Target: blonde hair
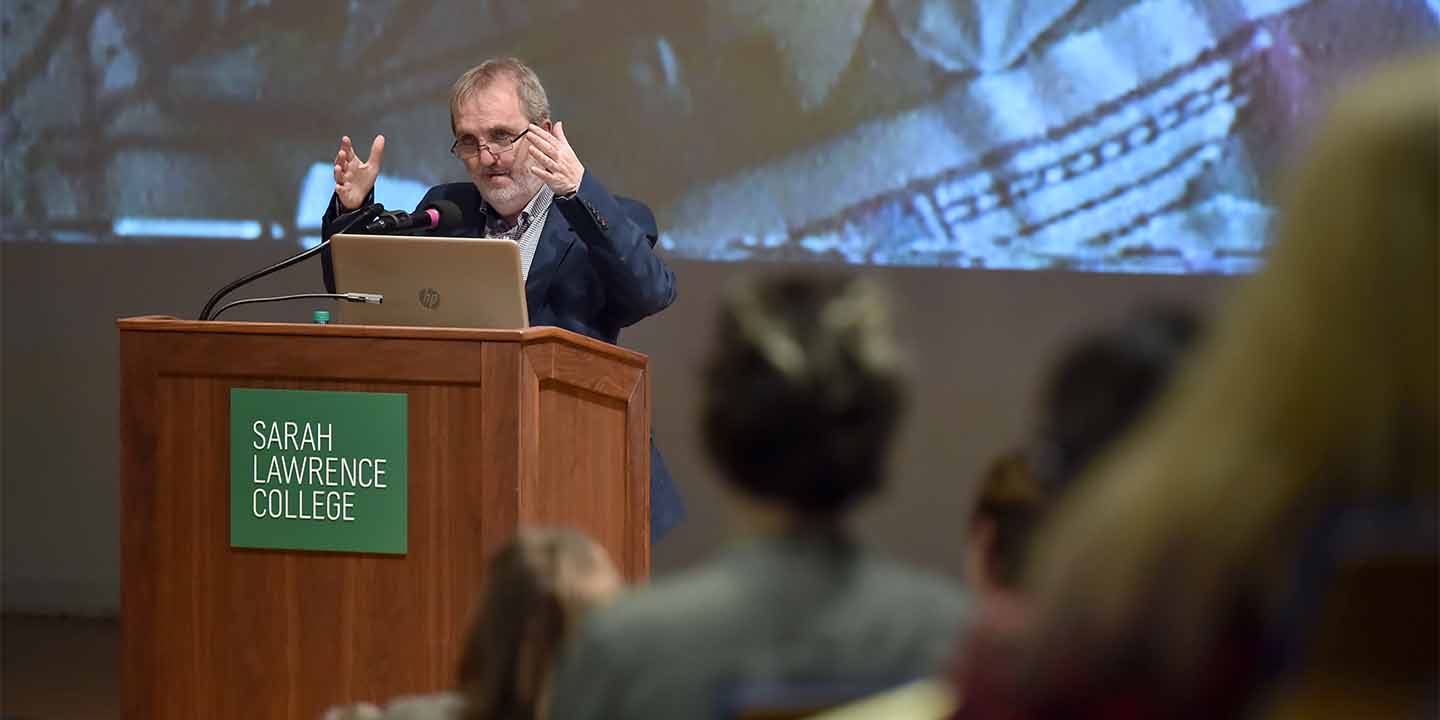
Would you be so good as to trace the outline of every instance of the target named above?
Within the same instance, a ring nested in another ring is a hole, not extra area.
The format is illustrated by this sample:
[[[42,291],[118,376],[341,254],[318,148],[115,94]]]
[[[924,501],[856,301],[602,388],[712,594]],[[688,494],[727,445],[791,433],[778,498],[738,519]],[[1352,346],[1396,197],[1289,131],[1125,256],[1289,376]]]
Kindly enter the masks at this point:
[[[1103,462],[1064,507],[1056,525],[1044,538],[1031,581],[1040,609],[1026,655],[1026,679],[1053,677],[1063,659],[1102,663],[1133,652],[1162,678],[1181,685],[1196,676],[1237,604],[1270,602],[1282,593],[1304,533],[1332,505],[1390,497],[1433,503],[1437,488],[1437,206],[1440,202],[1440,55],[1397,66],[1342,97],[1282,200],[1282,215],[1268,268],[1231,300],[1190,372],[1180,377],[1152,422]]]
[[[501,78],[507,78],[515,82],[517,94],[523,111],[530,122],[540,124],[550,118],[550,108],[547,95],[535,71],[519,59],[511,57],[489,59],[469,69],[452,85],[449,102],[452,134],[455,129],[455,119],[461,105],[476,93]]]

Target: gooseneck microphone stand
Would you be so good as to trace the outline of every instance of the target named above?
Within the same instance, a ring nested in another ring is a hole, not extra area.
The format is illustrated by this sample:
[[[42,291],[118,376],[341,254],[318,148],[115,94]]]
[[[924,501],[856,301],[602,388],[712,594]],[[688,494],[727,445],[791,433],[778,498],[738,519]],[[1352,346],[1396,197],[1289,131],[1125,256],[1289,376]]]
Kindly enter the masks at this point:
[[[238,288],[273,273],[304,261],[322,252],[331,241],[328,235],[317,245],[270,266],[242,277],[228,284],[211,296],[198,316],[199,321],[213,320],[212,311],[222,298]],[[386,210],[380,203],[373,203],[341,216],[336,221],[344,221],[343,227],[331,235],[347,232],[357,225],[373,220]],[[327,294],[318,294],[327,297],[334,296],[340,299],[350,299],[341,294]],[[364,299],[356,299],[351,301],[370,302]]]

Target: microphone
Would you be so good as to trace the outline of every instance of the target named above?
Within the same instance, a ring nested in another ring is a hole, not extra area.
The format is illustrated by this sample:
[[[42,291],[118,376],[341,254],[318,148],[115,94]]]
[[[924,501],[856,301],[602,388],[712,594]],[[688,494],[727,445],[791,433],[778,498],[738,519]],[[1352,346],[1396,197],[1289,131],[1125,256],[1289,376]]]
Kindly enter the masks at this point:
[[[211,296],[198,316],[199,321],[213,320],[211,312],[224,296],[244,285],[273,273],[301,262],[322,252],[329,244],[330,238],[326,237],[322,242],[314,247],[296,254],[264,269],[256,271],[229,283]],[[345,221],[344,227],[336,233],[345,232],[356,225],[373,219],[385,210],[382,205],[375,203],[360,208],[337,218],[337,222]]]
[[[367,234],[400,234],[433,230],[445,233],[463,224],[463,214],[458,205],[447,200],[437,200],[426,203],[413,214],[400,211],[387,212],[383,206],[377,203],[365,206],[337,218],[335,224],[344,223],[342,228],[329,234],[317,245],[271,266],[245,276],[225,286],[211,297],[198,316],[201,321],[213,319],[211,312],[223,297],[239,287],[272,273],[291,266],[323,252],[328,248],[333,235],[346,233],[356,226],[362,226]]]
[[[437,200],[425,204],[413,214],[400,211],[383,212],[363,228],[362,232],[366,234],[399,234],[437,230],[444,232],[460,225],[463,221],[462,212],[456,203],[444,200]]]

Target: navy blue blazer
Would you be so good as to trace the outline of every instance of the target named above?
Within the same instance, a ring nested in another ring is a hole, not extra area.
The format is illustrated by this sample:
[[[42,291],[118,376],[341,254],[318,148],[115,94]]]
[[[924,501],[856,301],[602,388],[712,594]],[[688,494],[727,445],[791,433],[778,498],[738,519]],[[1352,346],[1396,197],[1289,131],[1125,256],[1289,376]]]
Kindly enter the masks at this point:
[[[620,330],[671,305],[676,296],[674,274],[654,250],[659,235],[652,210],[640,202],[611,194],[587,169],[577,192],[570,198],[556,198],[547,216],[526,281],[527,309],[531,325],[559,327],[616,345]],[[656,541],[684,518],[685,509],[669,472],[651,436],[651,539]],[[463,223],[446,234],[454,237],[483,237],[491,209],[471,182],[432,186],[419,205],[446,199],[461,208]],[[343,212],[334,196],[321,224],[324,237],[331,236],[331,223]],[[325,287],[330,293],[335,291],[332,261],[327,247],[321,254]]]

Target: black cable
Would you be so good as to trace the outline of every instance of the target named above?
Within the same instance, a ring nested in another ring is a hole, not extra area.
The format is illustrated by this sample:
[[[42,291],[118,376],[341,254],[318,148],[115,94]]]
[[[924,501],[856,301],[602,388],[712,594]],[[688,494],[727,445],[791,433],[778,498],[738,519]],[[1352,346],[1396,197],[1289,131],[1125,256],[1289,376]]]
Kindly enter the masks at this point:
[[[304,299],[328,299],[377,304],[383,302],[383,295],[368,293],[304,293],[298,294],[243,299],[231,302],[219,308],[210,319],[214,320],[231,307],[248,304],[285,301]]]
[[[210,312],[223,297],[239,287],[275,272],[303,261],[321,252],[329,243],[328,237],[316,246],[261,270],[254,272],[228,284],[215,293],[207,302],[197,318],[202,321],[214,319]],[[353,211],[351,217],[344,227],[332,235],[346,232],[361,222],[373,219],[385,210],[378,202]]]

